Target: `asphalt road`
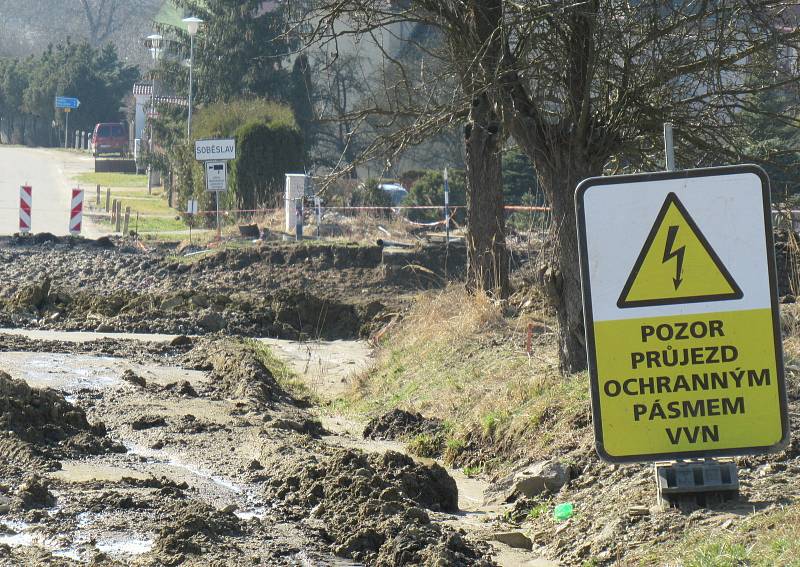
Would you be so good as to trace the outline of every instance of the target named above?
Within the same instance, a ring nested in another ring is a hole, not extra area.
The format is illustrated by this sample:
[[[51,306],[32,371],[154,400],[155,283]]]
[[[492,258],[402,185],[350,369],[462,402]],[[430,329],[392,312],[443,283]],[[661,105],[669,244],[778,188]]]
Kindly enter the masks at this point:
[[[32,208],[32,229],[34,233],[49,232],[59,236],[68,234],[68,228],[71,194],[71,189],[77,185],[71,178],[81,172],[93,170],[93,159],[87,154],[51,149],[0,146],[0,235],[15,234],[19,229],[19,186],[27,184],[33,187]],[[84,216],[84,236],[94,237],[92,227],[87,224],[88,219]],[[90,197],[88,190],[86,198]]]

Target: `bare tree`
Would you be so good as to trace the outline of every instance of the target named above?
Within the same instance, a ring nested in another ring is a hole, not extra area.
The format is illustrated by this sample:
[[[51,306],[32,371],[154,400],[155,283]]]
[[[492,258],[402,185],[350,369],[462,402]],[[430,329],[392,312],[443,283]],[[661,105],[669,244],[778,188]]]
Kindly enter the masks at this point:
[[[508,3],[504,17],[494,22],[501,33],[504,55],[498,73],[509,132],[533,162],[552,208],[552,259],[547,283],[560,320],[560,365],[566,373],[586,368],[583,319],[575,228],[574,189],[582,179],[607,173],[662,168],[660,135],[664,121],[673,122],[679,134],[679,163],[684,167],[724,164],[753,158],[740,151],[750,133],[741,128],[740,113],[745,109],[762,112],[748,103],[750,94],[782,88],[798,81],[795,63],[788,60],[796,51],[799,32],[784,1],[752,0],[741,2],[678,0],[668,3],[656,1],[593,0],[566,7],[561,13],[536,17],[549,2]]]
[[[476,285],[491,289],[503,276],[497,247],[504,249],[497,151],[510,135],[533,162],[552,211],[550,258],[544,281],[559,318],[560,365],[565,374],[586,368],[586,358],[573,194],[578,182],[590,176],[661,168],[660,135],[665,120],[674,123],[679,139],[678,164],[685,168],[754,159],[743,150],[752,133],[743,128],[742,113],[767,112],[753,102],[753,95],[797,85],[798,28],[792,3],[779,0],[674,0],[670,2],[655,0],[409,0],[400,3],[375,0],[318,1],[309,38],[320,43],[344,36],[377,37],[376,44],[401,23],[423,23],[439,29],[444,49],[420,49],[435,71],[426,83],[393,68],[397,80],[380,84],[386,96],[364,112],[393,117],[386,125],[397,125],[401,115],[408,120],[404,127],[377,137],[364,155],[397,152],[456,120],[466,120],[465,136],[470,204],[468,235],[472,265],[482,268]],[[382,47],[385,67],[397,67],[397,61]],[[787,108],[780,119],[798,123]],[[442,84],[453,90],[449,94],[436,87]]]
[[[69,38],[75,42],[85,37],[94,47],[109,43],[115,44],[119,53],[129,62],[147,62],[150,56],[140,40],[152,30],[154,17],[163,4],[162,0],[27,0],[23,2],[16,0],[0,0],[0,20],[5,31],[0,49],[0,54],[21,56],[38,53],[46,49],[48,44],[62,42]]]
[[[135,2],[128,0],[79,0],[85,20],[90,43],[95,46],[103,44],[128,25],[135,15],[154,11],[162,3],[154,0],[139,0]]]

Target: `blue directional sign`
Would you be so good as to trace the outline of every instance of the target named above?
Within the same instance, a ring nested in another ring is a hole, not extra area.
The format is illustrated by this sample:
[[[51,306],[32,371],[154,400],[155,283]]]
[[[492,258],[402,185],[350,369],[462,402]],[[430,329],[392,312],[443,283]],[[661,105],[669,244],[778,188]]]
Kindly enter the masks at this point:
[[[80,102],[77,98],[65,97],[55,97],[55,108],[63,108],[76,109],[80,106]]]

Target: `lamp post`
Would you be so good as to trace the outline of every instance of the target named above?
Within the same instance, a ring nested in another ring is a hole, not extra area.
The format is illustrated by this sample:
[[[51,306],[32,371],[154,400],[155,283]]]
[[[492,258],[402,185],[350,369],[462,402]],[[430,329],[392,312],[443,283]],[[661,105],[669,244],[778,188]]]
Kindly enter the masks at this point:
[[[151,120],[154,118],[156,110],[155,102],[156,96],[156,81],[155,70],[163,50],[163,36],[156,34],[152,34],[145,39],[145,47],[149,49],[154,63],[152,87],[151,92],[151,111],[148,120],[150,127],[150,134],[148,142],[149,151],[152,157],[153,143],[153,130]],[[148,164],[148,194],[152,194],[152,166]]]
[[[187,139],[190,139],[191,135],[191,127],[193,103],[193,69],[194,47],[194,38],[198,31],[200,25],[204,21],[201,19],[193,16],[181,20],[187,25],[187,31],[190,37],[190,51],[189,74],[189,87],[188,108]]]

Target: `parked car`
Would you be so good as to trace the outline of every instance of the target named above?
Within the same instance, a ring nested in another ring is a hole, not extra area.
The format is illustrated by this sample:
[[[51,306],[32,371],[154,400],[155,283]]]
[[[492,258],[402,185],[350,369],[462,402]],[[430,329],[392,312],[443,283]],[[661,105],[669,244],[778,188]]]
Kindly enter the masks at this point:
[[[395,183],[378,184],[379,189],[386,193],[391,200],[392,206],[400,206],[408,193],[406,189],[402,185]]]
[[[118,153],[122,158],[128,150],[128,138],[124,123],[100,123],[95,126],[92,138],[92,146],[94,155]]]

